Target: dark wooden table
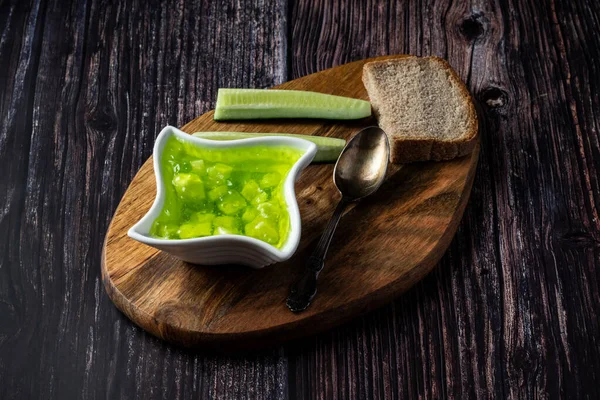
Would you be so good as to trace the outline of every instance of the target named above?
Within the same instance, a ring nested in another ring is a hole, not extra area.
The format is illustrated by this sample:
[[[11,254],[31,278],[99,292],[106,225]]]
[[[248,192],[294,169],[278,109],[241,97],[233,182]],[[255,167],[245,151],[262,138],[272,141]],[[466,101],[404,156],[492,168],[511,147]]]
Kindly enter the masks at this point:
[[[394,1],[282,0],[190,1],[0,0],[0,399],[311,398],[600,398],[600,14],[598,0]],[[352,60],[393,53],[440,56],[449,60],[469,87],[480,108],[483,150],[469,205],[453,243],[433,273],[394,303],[333,331],[293,344],[257,353],[224,357],[174,348],[143,332],[116,310],[105,293],[100,278],[100,249],[110,218],[133,175],[150,154],[155,137],[165,124],[181,125],[213,107],[218,87],[266,87]]]

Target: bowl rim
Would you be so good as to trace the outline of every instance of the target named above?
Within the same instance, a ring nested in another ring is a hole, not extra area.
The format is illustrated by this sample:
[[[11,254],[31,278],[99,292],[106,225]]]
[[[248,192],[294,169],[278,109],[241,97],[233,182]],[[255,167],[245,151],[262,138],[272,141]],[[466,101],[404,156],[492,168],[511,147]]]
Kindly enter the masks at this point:
[[[299,173],[310,164],[316,153],[318,147],[313,143],[305,139],[279,136],[270,136],[223,141],[219,141],[200,138],[184,132],[172,126],[165,126],[157,137],[153,149],[153,166],[156,182],[156,196],[152,205],[145,215],[130,228],[127,233],[130,238],[150,246],[163,248],[175,245],[179,247],[198,248],[208,244],[216,244],[220,242],[225,242],[233,248],[237,243],[249,245],[257,248],[267,253],[277,262],[287,260],[294,254],[298,247],[301,234],[301,220],[294,185]],[[165,183],[162,177],[162,167],[160,161],[166,142],[172,135],[183,141],[208,148],[225,148],[248,147],[260,145],[275,146],[288,146],[304,152],[292,167],[285,178],[284,187],[284,198],[290,218],[290,230],[287,239],[280,249],[261,240],[242,235],[227,234],[185,239],[160,239],[149,236],[149,232],[144,232],[140,228],[158,216],[162,210],[165,198]]]

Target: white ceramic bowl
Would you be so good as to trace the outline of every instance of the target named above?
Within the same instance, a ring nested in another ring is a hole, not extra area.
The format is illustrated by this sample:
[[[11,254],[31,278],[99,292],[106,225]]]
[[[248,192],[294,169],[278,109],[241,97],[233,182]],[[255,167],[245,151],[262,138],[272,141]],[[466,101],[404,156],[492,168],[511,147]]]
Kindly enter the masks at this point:
[[[294,185],[299,173],[313,160],[317,149],[314,143],[302,139],[286,137],[265,137],[225,141],[215,141],[198,138],[183,132],[171,126],[166,126],[156,139],[153,151],[153,159],[157,188],[157,196],[152,206],[145,216],[128,231],[128,235],[135,240],[163,251],[190,263],[207,265],[228,264],[238,264],[259,268],[289,259],[297,249],[301,234],[301,220],[295,194]],[[280,249],[260,240],[247,236],[230,234],[187,239],[161,239],[150,236],[151,226],[162,210],[165,196],[165,191],[160,160],[166,143],[171,135],[198,146],[208,148],[241,148],[259,145],[264,146],[286,146],[300,150],[305,154],[294,164],[284,182],[284,195],[290,219],[291,227],[287,240]]]

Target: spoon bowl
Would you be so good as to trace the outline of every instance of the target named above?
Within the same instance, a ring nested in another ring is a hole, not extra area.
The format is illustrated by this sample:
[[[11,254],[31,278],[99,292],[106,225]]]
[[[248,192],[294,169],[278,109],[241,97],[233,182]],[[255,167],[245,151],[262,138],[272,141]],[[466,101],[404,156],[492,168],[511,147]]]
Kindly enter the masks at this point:
[[[343,196],[352,201],[358,200],[375,192],[382,184],[386,174],[390,150],[387,136],[383,130],[377,127],[370,127],[361,131],[351,139],[342,152],[336,164],[334,171],[334,183]]]

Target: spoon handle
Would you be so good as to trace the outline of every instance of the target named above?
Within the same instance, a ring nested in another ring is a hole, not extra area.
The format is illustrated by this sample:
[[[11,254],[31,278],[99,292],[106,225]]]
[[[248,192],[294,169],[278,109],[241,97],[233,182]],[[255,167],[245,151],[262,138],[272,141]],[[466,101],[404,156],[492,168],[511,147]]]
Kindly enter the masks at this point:
[[[327,226],[312,254],[307,260],[303,274],[292,286],[288,297],[286,303],[289,309],[293,312],[299,312],[303,311],[309,306],[317,291],[317,281],[319,273],[323,269],[325,257],[330,244],[339,221],[344,211],[350,202],[347,198],[342,197],[329,221]]]

